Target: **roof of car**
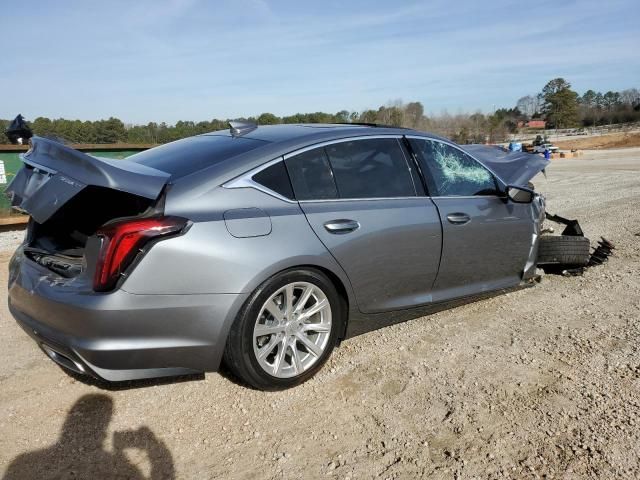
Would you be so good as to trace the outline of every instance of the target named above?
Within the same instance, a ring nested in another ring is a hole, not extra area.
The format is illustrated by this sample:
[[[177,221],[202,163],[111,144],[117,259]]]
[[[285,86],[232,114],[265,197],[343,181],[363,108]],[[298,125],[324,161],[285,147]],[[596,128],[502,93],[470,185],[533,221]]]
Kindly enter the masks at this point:
[[[363,124],[354,123],[350,124],[292,124],[260,125],[251,130],[246,133],[239,135],[239,137],[266,141],[269,142],[280,142],[311,137],[340,137],[354,135],[396,134],[417,133],[424,135],[424,133],[406,128],[372,124]],[[231,136],[230,130],[221,130],[203,134],[203,136]]]
[[[234,142],[263,142],[262,146],[250,148],[245,152],[218,162],[212,162],[210,166],[186,175],[182,179],[184,183],[192,181],[197,182],[205,181],[205,178],[216,178],[222,183],[266,162],[304,147],[329,141],[359,137],[379,135],[417,135],[432,138],[441,138],[435,135],[406,128],[373,125],[368,124],[280,124],[276,125],[263,125],[250,128],[244,133],[232,135],[230,130],[220,130],[181,140],[168,145],[175,145],[175,148],[183,148],[190,144],[195,149],[206,154],[208,147],[206,139],[216,139],[233,137]],[[156,148],[158,156],[161,149],[165,147],[167,155],[173,155],[166,146]],[[216,143],[211,141],[211,148]],[[133,159],[142,155],[138,153]]]

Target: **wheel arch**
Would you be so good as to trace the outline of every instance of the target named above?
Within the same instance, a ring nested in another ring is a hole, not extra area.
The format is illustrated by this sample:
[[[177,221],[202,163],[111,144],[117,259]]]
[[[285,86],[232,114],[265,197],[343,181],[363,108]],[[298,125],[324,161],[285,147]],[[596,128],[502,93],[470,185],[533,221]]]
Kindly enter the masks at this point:
[[[336,263],[336,269],[330,267],[323,262],[303,261],[299,262],[292,262],[285,265],[278,265],[277,267],[264,272],[255,278],[251,285],[247,289],[247,293],[251,294],[264,283],[275,276],[287,271],[306,269],[316,270],[327,276],[336,289],[340,297],[344,302],[344,320],[343,331],[339,333],[339,338],[343,339],[346,333],[352,309],[357,308],[357,306],[351,285],[347,276]]]
[[[342,299],[344,303],[343,306],[344,314],[343,331],[339,333],[339,339],[343,339],[345,337],[350,316],[350,308],[352,304],[350,300],[348,291],[341,278],[328,268],[316,265],[309,264],[307,265],[302,265],[288,269],[286,270],[299,269],[314,269],[319,271],[328,277],[336,289],[339,295]]]

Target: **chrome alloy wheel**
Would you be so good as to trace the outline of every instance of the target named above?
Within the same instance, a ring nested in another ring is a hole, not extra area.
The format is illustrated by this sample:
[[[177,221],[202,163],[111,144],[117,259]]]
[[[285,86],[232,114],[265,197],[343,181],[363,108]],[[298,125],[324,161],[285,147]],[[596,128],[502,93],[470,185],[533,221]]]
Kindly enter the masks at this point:
[[[329,341],[332,325],[332,314],[330,302],[324,292],[316,285],[306,282],[294,282],[286,285],[275,292],[262,306],[253,330],[253,350],[260,366],[270,375],[280,378],[289,378],[301,374],[315,364],[322,355]]]

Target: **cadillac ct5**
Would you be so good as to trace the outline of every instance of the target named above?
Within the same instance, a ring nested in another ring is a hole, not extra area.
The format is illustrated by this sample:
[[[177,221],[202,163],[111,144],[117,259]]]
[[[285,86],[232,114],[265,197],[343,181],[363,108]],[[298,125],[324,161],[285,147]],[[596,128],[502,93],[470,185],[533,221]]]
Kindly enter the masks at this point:
[[[32,137],[30,150],[23,155],[23,166],[7,190],[15,207],[31,216],[24,241],[10,261],[9,309],[17,321],[51,359],[67,369],[111,382],[216,371],[223,361],[238,378],[257,389],[282,389],[301,383],[316,374],[338,343],[357,325],[398,312],[519,286],[534,277],[545,201],[528,182],[549,163],[543,157],[486,146],[459,146],[445,139],[415,130],[368,125],[294,125],[260,126],[233,122],[230,129],[184,139],[138,153],[123,161],[97,158],[44,138]]]

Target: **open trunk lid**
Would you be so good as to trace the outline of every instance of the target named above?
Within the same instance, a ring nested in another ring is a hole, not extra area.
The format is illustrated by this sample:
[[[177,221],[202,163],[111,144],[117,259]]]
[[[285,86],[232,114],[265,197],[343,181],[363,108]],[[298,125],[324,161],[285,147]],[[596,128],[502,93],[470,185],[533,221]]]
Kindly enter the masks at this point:
[[[479,145],[466,145],[462,148],[496,174],[502,181],[509,185],[524,186],[535,176],[544,170],[550,162],[540,155],[534,155],[523,152],[508,152],[497,146]]]
[[[30,215],[38,223],[42,224],[55,214],[61,207],[87,187],[102,187],[154,200],[158,198],[169,178],[170,174],[140,164],[125,160],[115,160],[93,157],[51,140],[33,136],[31,140],[31,149],[20,157],[25,164],[16,175],[5,191],[10,196],[12,206]]]

